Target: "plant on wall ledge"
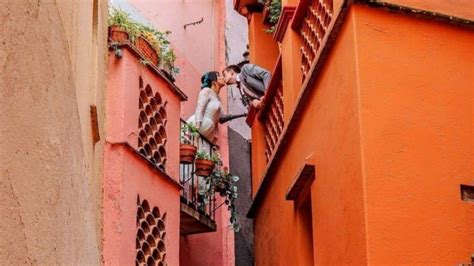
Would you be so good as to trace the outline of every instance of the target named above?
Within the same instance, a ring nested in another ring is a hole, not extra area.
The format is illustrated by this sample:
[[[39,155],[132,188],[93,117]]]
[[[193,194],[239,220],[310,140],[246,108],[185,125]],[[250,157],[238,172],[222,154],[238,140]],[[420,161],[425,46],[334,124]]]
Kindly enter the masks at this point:
[[[265,5],[265,7],[268,11],[268,22],[270,25],[270,27],[264,31],[268,32],[266,33],[271,33],[275,32],[276,28],[276,24],[278,23],[280,17],[282,5],[281,4],[281,0],[258,0],[258,2]]]
[[[140,34],[140,31],[136,22],[131,19],[129,14],[121,10],[116,8],[112,8],[109,14],[108,20],[108,24],[110,29],[110,38],[115,41],[125,41],[129,40],[133,43]]]
[[[109,14],[108,22],[110,31],[110,37],[113,41],[120,42],[129,41],[133,44],[147,57],[146,60],[151,62],[157,66],[159,62],[159,67],[166,71],[171,75],[177,75],[179,72],[179,68],[175,67],[174,63],[176,59],[173,49],[170,47],[170,43],[168,38],[172,31],[167,31],[163,32],[155,30],[153,27],[137,22],[130,18],[130,15],[124,11],[116,8],[112,8]],[[153,50],[147,49],[147,46]]]

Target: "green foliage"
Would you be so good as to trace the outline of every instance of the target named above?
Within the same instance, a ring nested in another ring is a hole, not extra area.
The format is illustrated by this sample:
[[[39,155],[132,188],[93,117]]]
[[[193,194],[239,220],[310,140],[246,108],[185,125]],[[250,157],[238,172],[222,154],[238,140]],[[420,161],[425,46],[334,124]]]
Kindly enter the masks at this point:
[[[139,24],[134,21],[131,19],[129,14],[121,10],[116,8],[112,8],[108,18],[108,25],[111,26],[118,26],[124,30],[128,33],[131,41],[133,42],[140,34]]]
[[[210,160],[217,164],[220,164],[221,162],[220,155],[217,151],[213,151],[215,152],[213,153],[209,156]]]
[[[152,46],[155,50],[159,51],[159,57],[164,63],[169,65],[171,69],[174,74],[178,74],[179,70],[174,64],[176,57],[173,50],[170,46],[169,37],[172,31],[167,31],[163,32],[155,30],[153,27],[146,25],[142,24],[131,19],[129,14],[117,8],[112,8],[109,14],[108,22],[109,26],[118,26],[129,33],[130,39],[133,42],[140,36],[146,39]]]
[[[219,152],[215,151],[211,154],[203,150],[201,150],[196,153],[196,159],[209,160],[214,162],[215,164],[220,165],[222,164],[222,161],[221,161]]]
[[[268,20],[271,26],[265,30],[268,33],[272,33],[274,32],[276,28],[275,26],[278,22],[280,17],[282,7],[281,2],[281,0],[260,0],[257,2],[264,4],[268,10]]]
[[[278,21],[280,17],[281,9],[281,0],[271,0],[271,1],[268,7],[269,13],[269,20],[270,24],[275,25]]]
[[[180,135],[181,139],[181,143],[188,144],[192,144],[192,137],[195,137],[199,135],[199,130],[191,124],[185,123],[184,123],[181,128],[181,133]]]
[[[217,193],[226,200],[224,202],[228,207],[229,212],[230,210],[230,221],[232,229],[237,232],[240,230],[240,225],[238,219],[238,214],[235,203],[238,198],[238,189],[236,184],[240,178],[229,173],[228,173],[226,169],[222,171],[218,169],[213,172],[213,173],[206,181],[207,194],[211,194]]]
[[[203,150],[201,150],[197,152],[196,155],[196,159],[205,160],[210,160],[210,156],[209,153]]]

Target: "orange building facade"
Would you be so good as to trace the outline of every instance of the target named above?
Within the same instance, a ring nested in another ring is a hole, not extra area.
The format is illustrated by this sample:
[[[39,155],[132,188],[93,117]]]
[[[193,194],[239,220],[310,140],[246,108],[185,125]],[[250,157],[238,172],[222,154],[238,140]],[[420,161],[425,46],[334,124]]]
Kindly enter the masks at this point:
[[[252,0],[234,1],[235,9],[249,19],[250,62],[272,70],[273,76],[261,110],[251,109],[247,120],[252,129],[252,190],[253,202],[248,214],[254,221],[256,265],[427,264],[455,265],[470,262],[474,249],[474,206],[472,202],[472,186],[474,182],[474,137],[473,133],[474,73],[473,53],[474,49],[474,4],[469,1],[453,1],[448,5],[443,1],[401,1],[283,0],[280,18],[273,34],[265,33],[268,8]]]

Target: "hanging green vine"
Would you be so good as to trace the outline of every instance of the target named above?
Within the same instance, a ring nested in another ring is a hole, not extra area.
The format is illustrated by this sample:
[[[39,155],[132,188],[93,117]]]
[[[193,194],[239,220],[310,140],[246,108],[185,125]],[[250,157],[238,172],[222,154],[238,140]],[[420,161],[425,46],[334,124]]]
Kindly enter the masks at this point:
[[[240,229],[240,224],[238,220],[238,214],[236,206],[236,201],[238,196],[237,182],[240,178],[229,173],[226,167],[222,171],[220,167],[216,167],[213,173],[207,178],[206,183],[206,195],[211,196],[214,194],[218,194],[225,199],[224,202],[228,207],[230,214],[230,225],[232,229],[237,233]]]
[[[271,25],[268,29],[264,30],[268,33],[272,33],[275,32],[276,28],[276,24],[278,23],[280,16],[282,7],[281,2],[281,0],[259,0],[259,3],[261,3],[265,5],[268,10],[268,21]]]

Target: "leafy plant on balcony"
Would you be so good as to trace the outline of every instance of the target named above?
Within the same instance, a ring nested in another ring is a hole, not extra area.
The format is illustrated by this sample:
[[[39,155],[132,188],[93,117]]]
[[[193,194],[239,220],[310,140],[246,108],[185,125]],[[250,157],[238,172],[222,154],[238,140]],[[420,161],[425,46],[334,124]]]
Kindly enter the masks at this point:
[[[211,154],[205,151],[201,150],[196,154],[195,167],[195,174],[202,177],[208,177],[212,174],[215,169],[216,164],[219,168],[222,164],[219,153],[216,150]]]
[[[281,2],[281,0],[258,0],[258,2],[265,5],[265,7],[268,11],[268,21],[271,26],[268,29],[264,30],[268,33],[272,33],[275,32],[276,28],[276,24],[278,23],[280,16],[282,7]]]
[[[181,139],[181,143],[186,144],[192,144],[192,137],[195,137],[199,135],[199,130],[191,124],[185,123],[181,126],[181,133],[180,135]]]
[[[196,153],[196,159],[203,160],[208,160],[213,162],[218,165],[221,165],[222,163],[221,159],[220,158],[220,154],[216,151],[215,151],[211,154],[203,150],[201,150]]]
[[[197,147],[193,145],[193,138],[199,135],[198,129],[193,126],[190,124],[184,123],[181,127],[181,132],[180,136],[181,140],[180,149],[180,163],[183,164],[191,164],[194,162],[197,149]]]
[[[224,202],[228,207],[229,212],[230,210],[230,219],[231,227],[234,231],[238,232],[240,229],[240,224],[238,220],[238,214],[236,206],[236,201],[238,198],[238,189],[236,184],[240,178],[236,176],[229,173],[227,168],[225,166],[223,170],[217,169],[206,181],[207,194],[211,194],[217,193],[226,200]]]

